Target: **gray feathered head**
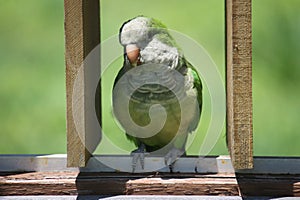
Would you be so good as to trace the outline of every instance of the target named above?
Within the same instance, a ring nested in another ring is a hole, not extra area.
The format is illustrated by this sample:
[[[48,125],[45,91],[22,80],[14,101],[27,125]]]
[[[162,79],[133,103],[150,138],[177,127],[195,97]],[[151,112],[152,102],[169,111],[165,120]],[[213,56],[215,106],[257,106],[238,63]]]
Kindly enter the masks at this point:
[[[148,18],[143,16],[139,16],[128,21],[123,24],[121,28],[119,37],[120,43],[124,46],[125,58],[130,62],[131,66],[136,66],[141,64],[152,63],[157,63],[166,65],[174,69],[178,67],[179,60],[182,55],[180,50],[176,45],[175,41],[169,33],[164,25],[160,22],[152,18]]]

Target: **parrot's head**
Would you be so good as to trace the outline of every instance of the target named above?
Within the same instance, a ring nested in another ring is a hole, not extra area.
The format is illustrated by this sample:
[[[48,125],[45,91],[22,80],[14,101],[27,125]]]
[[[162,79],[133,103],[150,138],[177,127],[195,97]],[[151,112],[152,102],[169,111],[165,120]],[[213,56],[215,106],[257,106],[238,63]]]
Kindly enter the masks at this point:
[[[125,62],[133,67],[143,64],[150,63],[164,64],[174,69],[178,67],[179,60],[181,56],[181,50],[177,46],[174,39],[173,39],[164,25],[159,21],[152,18],[148,18],[143,16],[139,16],[128,21],[123,24],[120,30],[119,39],[121,44],[124,48],[124,54]]]

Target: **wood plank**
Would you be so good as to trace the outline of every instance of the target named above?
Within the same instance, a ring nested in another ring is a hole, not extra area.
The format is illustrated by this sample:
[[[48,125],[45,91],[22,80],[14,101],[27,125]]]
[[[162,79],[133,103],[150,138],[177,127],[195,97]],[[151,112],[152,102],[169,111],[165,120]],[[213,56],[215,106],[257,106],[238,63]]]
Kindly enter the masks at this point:
[[[197,196],[175,195],[167,195],[169,196],[158,195],[152,196],[154,195],[121,195],[110,197],[106,195],[71,195],[67,196],[63,195],[54,195],[48,196],[37,195],[33,196],[4,196],[0,197],[0,200],[54,200],[76,200],[80,199],[89,200],[98,200],[102,199],[109,200],[183,200],[181,199],[188,200],[243,200],[243,198],[238,196],[233,197],[231,196],[227,197],[221,196]],[[265,200],[265,198],[256,198],[256,200]],[[293,200],[291,199],[280,199],[283,200]]]
[[[231,162],[229,156],[197,158],[199,157],[187,157],[179,159],[176,167],[177,173],[168,173],[165,168],[158,171],[145,173],[124,173],[109,168],[104,165],[99,163],[99,160],[108,159],[114,162],[118,161],[122,163],[126,162],[131,163],[131,156],[96,156],[91,158],[86,168],[66,168],[66,155],[0,155],[0,195],[80,195],[118,195],[122,194],[133,195],[223,195],[235,196],[239,195],[248,196],[270,196],[274,197],[285,196],[296,196],[300,197],[300,157],[254,157],[255,168],[251,170],[240,170],[235,174],[232,165],[230,169],[227,164]],[[147,165],[156,162],[163,162],[163,157],[146,157]],[[198,160],[200,162],[198,174],[193,170]]]
[[[233,165],[235,169],[249,169],[253,168],[253,158],[252,113],[252,52],[251,7],[251,0],[226,0],[226,73],[227,103],[227,142]]]
[[[209,177],[177,179],[169,179],[163,178],[151,179],[147,178],[128,181],[126,185],[126,190],[127,194],[144,195],[148,194],[173,195],[214,195],[237,196],[235,195],[250,196],[270,196],[274,197],[283,196],[300,196],[300,176],[282,175],[278,176],[272,175],[255,175],[237,175],[236,178],[233,174],[231,177],[229,175],[225,176],[220,175],[215,177]]]
[[[0,172],[14,172],[51,171],[79,171],[78,168],[66,168],[66,154],[59,154],[57,155],[0,155]],[[231,164],[229,156],[212,156],[203,158],[193,157],[183,157],[178,159],[175,164],[173,171],[183,173],[234,173],[234,170]],[[83,172],[118,172],[122,171],[132,172],[132,157],[123,155],[94,155],[88,162],[86,167],[80,169]],[[138,166],[135,171],[139,173],[143,173],[151,171],[162,172],[170,172],[170,168],[164,165],[164,157],[151,157],[147,156],[145,159],[145,168],[141,170],[141,166]],[[197,167],[197,172],[194,168]],[[114,165],[117,168],[113,168]]]
[[[124,170],[131,171],[132,169],[131,163],[132,159],[132,156],[110,155],[94,155],[88,162],[86,167],[82,168],[70,168],[66,167],[67,157],[65,154],[56,154],[52,155],[0,155],[0,172],[14,173],[17,172],[28,172],[37,171],[35,172],[52,171],[97,172],[114,172],[119,173],[120,169],[114,169],[104,164],[108,161],[115,166],[119,166],[122,165]],[[235,173],[229,156],[212,156],[200,158],[188,156],[190,157],[182,157],[178,159],[174,166],[174,172],[183,174],[185,173],[192,174],[190,173],[201,174],[217,174],[224,173],[231,174]],[[286,174],[300,174],[300,157],[254,157],[254,169],[239,170],[235,171],[240,174],[271,174],[275,175]],[[145,157],[145,166],[144,170],[141,169],[135,172],[146,173],[148,168],[154,169],[154,166],[161,163],[164,164],[164,157]],[[165,167],[155,170],[155,172],[162,173],[167,173],[171,171],[168,167]]]
[[[242,195],[245,196],[270,196],[274,197],[285,196],[295,196],[300,197],[300,175],[281,175],[259,174],[190,174],[173,174],[159,173],[139,174],[117,173],[90,173],[68,172],[30,172],[28,173],[0,173],[0,196],[7,195],[100,195],[118,195],[122,194],[133,195],[211,195],[234,196]]]
[[[100,35],[99,0],[64,0],[65,16],[65,41],[66,51],[65,55],[66,65],[66,82],[67,104],[67,140],[68,166],[73,167],[84,167],[91,154],[91,148],[86,148],[91,140],[89,120],[95,109],[90,109],[91,101],[95,101],[95,97],[100,105],[100,92],[91,94],[89,89],[90,85],[88,77],[91,70],[84,61],[89,54],[100,42]],[[93,61],[95,65],[93,73],[100,73],[100,53],[99,58]],[[96,109],[97,113],[101,113],[99,105]]]
[[[173,178],[169,179],[155,178],[142,178],[144,179],[131,180],[127,182],[126,187],[126,194],[143,195],[153,194],[158,195],[215,195],[234,196],[239,195],[238,185],[234,178],[189,178],[179,179]]]

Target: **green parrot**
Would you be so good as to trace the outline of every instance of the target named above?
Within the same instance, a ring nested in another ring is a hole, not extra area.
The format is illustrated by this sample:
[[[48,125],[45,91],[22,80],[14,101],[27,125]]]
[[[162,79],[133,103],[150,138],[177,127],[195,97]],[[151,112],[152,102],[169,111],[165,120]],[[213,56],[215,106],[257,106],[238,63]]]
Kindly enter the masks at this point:
[[[113,95],[113,112],[118,121],[125,131],[128,139],[134,143],[138,148],[132,152],[133,159],[132,162],[133,172],[139,160],[143,169],[144,167],[144,158],[146,154],[161,155],[165,157],[165,164],[170,167],[171,172],[175,162],[181,155],[185,154],[185,145],[187,140],[188,134],[193,132],[197,127],[200,119],[202,104],[202,85],[201,80],[196,70],[185,58],[182,51],[178,46],[175,41],[166,28],[161,22],[155,19],[142,16],[138,16],[124,23],[120,29],[119,40],[124,49],[124,63],[115,80]],[[125,104],[128,99],[128,106]],[[137,129],[135,126],[142,127]],[[134,126],[130,120],[135,124]]]

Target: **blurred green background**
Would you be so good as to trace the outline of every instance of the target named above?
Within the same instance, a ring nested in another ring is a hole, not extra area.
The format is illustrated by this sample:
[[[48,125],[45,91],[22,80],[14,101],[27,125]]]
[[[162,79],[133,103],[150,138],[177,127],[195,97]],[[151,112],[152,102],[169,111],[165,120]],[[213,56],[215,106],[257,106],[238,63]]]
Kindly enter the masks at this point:
[[[0,2],[0,137],[0,153],[66,153],[65,96],[64,34],[63,20],[64,22],[63,0],[9,0]],[[300,39],[300,16],[299,12],[300,0],[253,0],[253,65],[254,131],[254,155],[270,155],[285,156],[300,155],[300,90]],[[123,22],[137,15],[141,14],[160,19],[168,28],[178,31],[191,37],[206,49],[218,67],[222,76],[226,76],[224,70],[225,49],[224,0],[217,0],[101,0],[101,11],[102,41],[118,33],[119,29]],[[128,150],[134,148],[122,137],[121,130],[117,128],[111,117],[110,94],[112,79],[120,66],[121,59],[117,59],[104,74],[103,85],[103,98],[104,108],[103,119],[104,131],[110,134],[114,141],[122,148]],[[224,131],[211,154],[227,154]],[[194,154],[204,136],[200,129],[188,153]],[[101,144],[96,153],[108,153],[112,152]],[[207,113],[209,111],[209,98],[206,91],[205,96]],[[203,120],[203,130],[207,126],[208,120]]]

